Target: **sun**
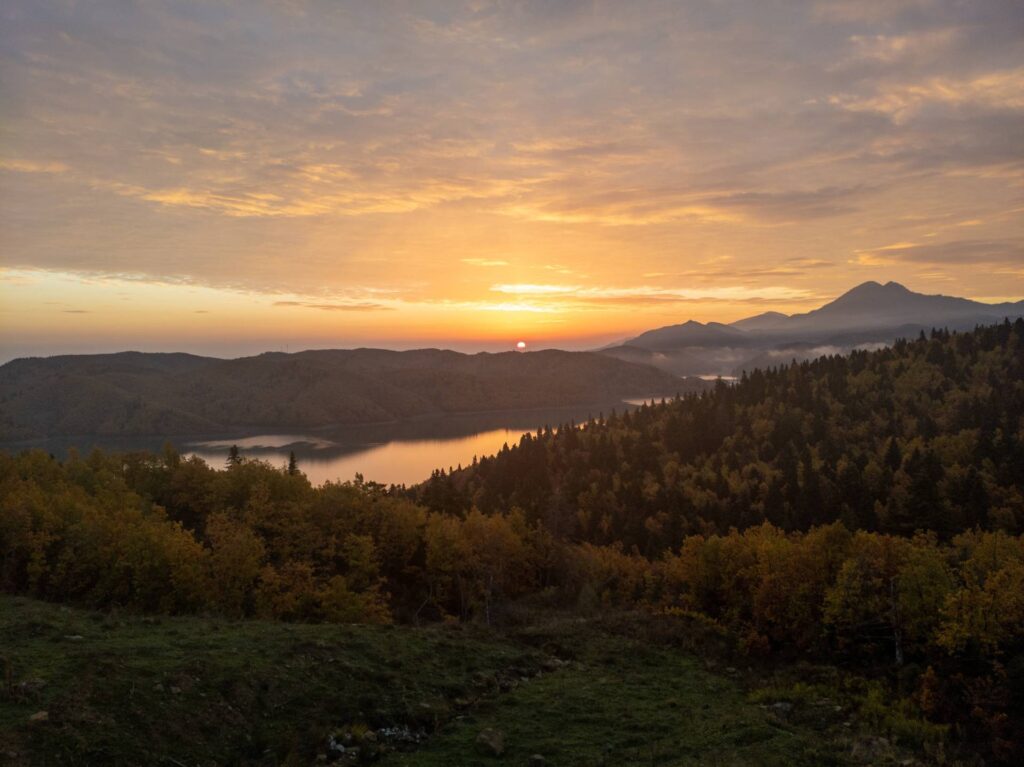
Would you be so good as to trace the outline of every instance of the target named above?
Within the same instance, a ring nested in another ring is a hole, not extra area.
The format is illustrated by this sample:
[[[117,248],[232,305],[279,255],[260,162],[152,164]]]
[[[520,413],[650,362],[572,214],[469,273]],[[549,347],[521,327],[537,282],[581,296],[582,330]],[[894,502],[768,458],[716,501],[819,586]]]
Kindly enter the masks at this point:
[[[525,342],[523,341],[519,341],[516,345],[516,349],[519,351],[525,351],[527,346]]]

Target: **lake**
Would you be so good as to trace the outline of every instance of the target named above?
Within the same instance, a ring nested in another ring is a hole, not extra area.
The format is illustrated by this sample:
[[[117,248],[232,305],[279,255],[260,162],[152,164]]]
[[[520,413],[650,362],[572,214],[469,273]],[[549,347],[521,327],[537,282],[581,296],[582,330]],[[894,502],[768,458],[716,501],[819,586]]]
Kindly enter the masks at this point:
[[[165,442],[172,442],[182,454],[196,455],[218,469],[224,466],[230,447],[236,444],[243,456],[267,461],[275,465],[286,466],[290,452],[294,451],[299,467],[313,483],[352,480],[358,472],[367,480],[388,484],[413,484],[426,480],[434,469],[464,466],[472,463],[474,456],[483,457],[498,452],[505,443],[516,445],[524,432],[535,432],[543,426],[570,422],[583,423],[588,417],[617,408],[620,412],[643,401],[598,406],[454,414],[386,423],[312,430],[304,429],[212,435],[122,438],[59,438],[19,443],[0,444],[0,448],[12,451],[35,446],[62,457],[73,447],[83,453],[94,447],[115,451],[160,450]]]

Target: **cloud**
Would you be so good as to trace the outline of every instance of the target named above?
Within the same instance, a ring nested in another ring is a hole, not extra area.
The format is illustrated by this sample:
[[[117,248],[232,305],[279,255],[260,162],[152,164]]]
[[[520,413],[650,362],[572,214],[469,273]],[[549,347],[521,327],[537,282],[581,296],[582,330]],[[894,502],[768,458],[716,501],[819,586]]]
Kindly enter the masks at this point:
[[[866,60],[886,64],[891,64],[909,59],[918,59],[943,54],[959,36],[959,30],[953,26],[947,28],[929,29],[922,32],[896,35],[882,34],[867,35],[855,34],[849,38],[854,50],[850,58],[853,62]]]
[[[606,303],[641,304],[707,302],[723,301],[745,303],[788,302],[799,302],[812,298],[813,294],[805,289],[776,286],[761,287],[729,286],[705,288],[667,288],[647,286],[627,287],[527,284],[498,284],[491,287],[491,291],[513,295],[597,304]]]
[[[548,313],[556,311],[555,307],[546,306],[525,302],[502,302],[496,303],[479,302],[470,304],[466,307],[475,310],[491,312],[507,312]]]
[[[23,173],[63,173],[69,170],[68,166],[60,162],[41,160],[31,160],[0,158],[0,170],[4,170]]]
[[[393,307],[371,302],[318,303],[314,302],[287,300],[275,301],[272,305],[280,307],[292,307],[305,308],[326,311],[358,312],[371,311],[384,311],[393,310]]]
[[[867,187],[823,187],[817,189],[784,191],[780,192],[750,191],[707,198],[705,202],[712,207],[741,209],[751,215],[771,220],[802,221],[812,218],[838,216],[855,210],[854,200],[870,192]]]
[[[564,285],[538,284],[524,284],[497,284],[492,286],[491,290],[495,292],[512,294],[517,295],[554,295],[575,294],[584,289],[580,286]]]
[[[786,262],[801,269],[824,269],[836,266],[832,261],[814,258],[808,258],[796,257],[786,259]]]
[[[933,5],[932,0],[817,0],[812,5],[812,12],[816,17],[829,22],[847,22],[878,23],[892,20],[910,12],[929,9]]]
[[[465,258],[461,259],[461,262],[469,265],[481,267],[497,267],[508,266],[510,263],[504,260],[497,259],[475,258]]]
[[[941,265],[1006,264],[1017,264],[1024,263],[1024,240],[956,240],[952,241],[920,244],[911,242],[902,242],[858,253],[858,261],[870,265],[881,265],[894,262],[906,262]]]
[[[886,115],[898,124],[907,122],[929,106],[957,107],[972,106],[991,110],[1024,111],[1024,66],[1016,69],[987,72],[968,78],[959,78],[938,76],[919,81],[883,85],[877,92],[867,95],[836,95],[831,98],[832,103],[842,108],[857,111],[877,112]]]

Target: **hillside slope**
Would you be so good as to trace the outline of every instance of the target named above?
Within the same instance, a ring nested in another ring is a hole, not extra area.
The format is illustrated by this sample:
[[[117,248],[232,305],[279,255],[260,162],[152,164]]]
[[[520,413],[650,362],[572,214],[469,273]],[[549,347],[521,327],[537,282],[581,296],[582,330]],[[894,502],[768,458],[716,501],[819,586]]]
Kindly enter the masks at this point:
[[[593,621],[567,620],[508,635],[466,627],[457,629],[294,624],[186,618],[134,618],[86,612],[0,595],[0,632],[8,687],[0,697],[0,758],[14,767],[90,764],[143,765],[248,765],[315,764],[320,754],[337,764],[442,765],[498,762],[475,743],[481,730],[499,732],[505,745],[501,763],[524,764],[538,751],[548,764],[648,764],[655,754],[659,764],[805,765],[864,763],[846,758],[857,742],[873,740],[841,726],[857,709],[822,716],[808,704],[809,721],[786,721],[758,702],[772,697],[745,694],[737,680],[708,672],[691,654],[605,633]],[[536,648],[543,643],[555,656]]]
[[[943,333],[876,351],[829,357],[769,371],[757,370],[734,386],[718,386],[712,393],[640,409],[578,430],[562,429],[523,439],[518,446],[454,475],[445,503],[483,509],[520,508],[571,540],[622,544],[652,555],[677,547],[685,534],[770,523],[791,530],[841,520],[851,528],[911,534],[918,529],[933,529],[941,538],[976,527],[1024,531],[1024,431],[1024,319],[965,333]]]
[[[557,351],[470,355],[432,349],[403,352],[361,349],[276,353],[226,360],[190,356],[134,353],[19,359],[0,367],[0,441],[54,436],[211,434],[253,427],[306,427],[375,422],[439,413],[540,407],[613,402],[628,397],[667,395],[699,388],[700,382],[686,382],[656,369],[595,354]]]

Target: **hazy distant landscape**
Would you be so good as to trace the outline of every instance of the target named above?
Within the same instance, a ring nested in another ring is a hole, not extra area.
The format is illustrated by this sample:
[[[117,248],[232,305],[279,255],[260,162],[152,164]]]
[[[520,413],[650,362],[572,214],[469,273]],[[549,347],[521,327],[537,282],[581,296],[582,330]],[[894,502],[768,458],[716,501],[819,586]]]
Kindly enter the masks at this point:
[[[918,294],[893,281],[884,285],[871,281],[857,286],[822,307],[803,314],[787,315],[769,312],[726,324],[712,322],[706,324],[691,320],[685,323],[648,331],[619,345],[600,350],[604,354],[636,363],[646,363],[682,376],[737,377],[743,372],[827,355],[848,353],[856,348],[878,348],[892,343],[898,338],[911,338],[935,328],[969,330],[981,325],[1024,316],[1024,301],[989,304],[950,296]]]
[[[593,354],[556,351],[467,355],[435,349],[407,352],[366,349],[312,351],[293,354],[270,353],[250,358],[223,360],[180,354],[127,353],[15,360],[0,367],[0,441],[59,436],[178,436],[259,433],[268,429],[322,429],[340,425],[376,423],[436,414],[582,405],[598,406],[632,397],[667,396],[703,389],[701,380],[683,380],[662,371]]]

